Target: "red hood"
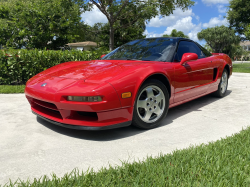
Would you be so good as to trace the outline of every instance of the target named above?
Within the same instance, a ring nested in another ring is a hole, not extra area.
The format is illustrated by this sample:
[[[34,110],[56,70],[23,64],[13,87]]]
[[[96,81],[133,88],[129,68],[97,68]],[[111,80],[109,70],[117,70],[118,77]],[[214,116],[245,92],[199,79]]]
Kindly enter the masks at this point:
[[[117,64],[117,63],[106,61],[99,61],[95,60],[97,61],[91,61],[80,64],[76,64],[75,66],[70,65],[63,68],[50,74],[51,77],[70,78],[71,79],[79,79],[83,80],[88,78],[91,76],[98,74],[102,74],[103,72],[107,72],[118,71],[121,69]]]
[[[48,69],[40,73],[36,76],[31,79],[32,80],[42,76],[47,78],[52,77],[56,77],[69,79],[84,80],[89,79],[89,78],[101,81],[105,81],[113,77],[122,73],[126,70],[147,64],[147,62],[138,61],[118,60],[93,60],[95,61],[91,61],[85,62],[87,61],[79,62],[69,62],[61,64],[58,65]]]

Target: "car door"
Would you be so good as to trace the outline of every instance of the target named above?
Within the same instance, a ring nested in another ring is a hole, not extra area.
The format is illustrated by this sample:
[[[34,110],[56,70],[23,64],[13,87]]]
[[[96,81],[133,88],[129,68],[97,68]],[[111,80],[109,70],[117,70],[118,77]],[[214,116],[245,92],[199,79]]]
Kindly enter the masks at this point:
[[[173,63],[175,63],[174,67],[175,71],[174,81],[175,93],[174,102],[178,102],[200,95],[206,93],[208,88],[207,83],[211,82],[209,76],[209,71],[211,71],[209,64],[210,62],[209,61],[198,46],[193,42],[189,41],[180,41],[177,50],[175,57],[175,59]],[[179,63],[184,53],[195,53],[198,55],[198,59],[194,61],[189,61],[185,63],[182,65]]]

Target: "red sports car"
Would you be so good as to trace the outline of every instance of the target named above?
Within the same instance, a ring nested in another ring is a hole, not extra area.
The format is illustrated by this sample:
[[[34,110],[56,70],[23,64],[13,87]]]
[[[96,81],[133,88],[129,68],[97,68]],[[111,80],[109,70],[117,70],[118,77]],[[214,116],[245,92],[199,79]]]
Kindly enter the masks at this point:
[[[219,97],[225,97],[228,84],[228,79],[232,73],[232,63],[230,59],[227,55],[220,53],[210,53],[200,45],[188,39],[180,38],[149,38],[145,39],[139,39],[123,45],[106,55],[100,60],[69,62],[63,63],[48,69],[38,74],[29,80],[26,85],[25,93],[34,114],[50,122],[60,126],[76,129],[96,130],[109,129],[127,126],[132,124],[140,128],[149,129],[159,126],[161,121],[166,117],[169,108],[173,107],[208,94],[213,93]]]

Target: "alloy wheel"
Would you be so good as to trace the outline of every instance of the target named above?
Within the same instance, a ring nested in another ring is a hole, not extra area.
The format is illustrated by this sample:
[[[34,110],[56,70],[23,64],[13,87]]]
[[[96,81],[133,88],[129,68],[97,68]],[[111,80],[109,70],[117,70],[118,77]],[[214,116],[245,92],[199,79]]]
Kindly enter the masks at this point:
[[[227,76],[227,72],[225,71],[224,71],[222,76],[221,85],[221,93],[224,94],[227,88],[228,80]]]
[[[165,96],[163,92],[158,86],[152,85],[145,88],[141,91],[137,100],[137,108],[136,108],[138,115],[142,121],[146,122],[147,123],[152,123],[158,120],[162,115],[164,111],[165,105]]]

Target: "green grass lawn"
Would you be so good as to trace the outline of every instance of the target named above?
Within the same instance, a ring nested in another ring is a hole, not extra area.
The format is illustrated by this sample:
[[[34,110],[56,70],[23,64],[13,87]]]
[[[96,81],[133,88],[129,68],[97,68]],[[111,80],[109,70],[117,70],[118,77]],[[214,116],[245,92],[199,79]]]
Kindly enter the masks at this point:
[[[24,93],[25,85],[0,85],[0,94],[4,94],[15,93]]]
[[[239,72],[246,73],[250,73],[250,63],[243,63],[241,64],[233,64],[233,72]]]
[[[90,171],[86,173],[79,172],[76,170],[71,173],[59,178],[54,175],[49,179],[48,177],[44,176],[31,182],[27,181],[23,182],[19,181],[15,183],[16,186],[45,186],[50,187],[55,186],[59,187],[64,186],[82,186],[86,187],[93,186],[105,186],[109,187],[114,186],[140,186],[144,187],[153,186],[175,186],[194,187],[198,186],[202,187],[206,186],[217,187],[237,187],[250,186],[250,128],[248,128],[239,133],[229,137],[207,144],[208,145],[193,146],[186,149],[174,151],[172,154],[160,155],[156,158],[148,157],[145,161],[130,163],[124,162],[122,166],[112,167],[108,169],[104,168],[97,172]],[[8,185],[13,187],[14,183]]]

